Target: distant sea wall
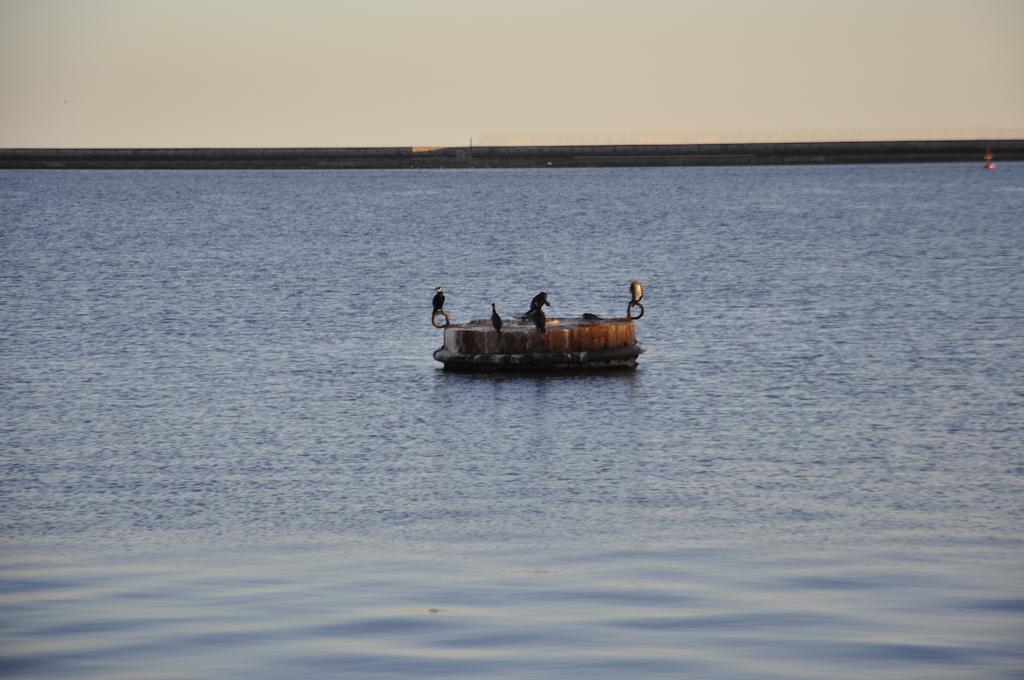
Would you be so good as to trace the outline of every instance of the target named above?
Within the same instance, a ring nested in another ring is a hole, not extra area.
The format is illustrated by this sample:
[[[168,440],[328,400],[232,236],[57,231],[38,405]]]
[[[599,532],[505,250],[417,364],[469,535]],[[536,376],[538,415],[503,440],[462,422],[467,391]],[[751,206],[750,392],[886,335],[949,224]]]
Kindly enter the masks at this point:
[[[987,147],[991,149],[996,161],[1024,160],[1024,140],[1013,140],[753,143],[656,145],[518,146],[317,148],[21,149],[0,149],[0,169],[365,169],[686,166],[960,162],[981,162]]]

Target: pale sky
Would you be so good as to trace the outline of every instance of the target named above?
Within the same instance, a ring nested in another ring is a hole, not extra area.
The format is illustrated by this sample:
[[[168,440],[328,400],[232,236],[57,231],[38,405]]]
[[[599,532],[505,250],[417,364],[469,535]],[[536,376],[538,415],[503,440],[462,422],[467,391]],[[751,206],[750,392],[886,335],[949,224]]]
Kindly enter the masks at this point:
[[[1024,0],[26,0],[0,0],[0,147],[105,147],[388,146],[542,143],[738,141],[1024,137]]]

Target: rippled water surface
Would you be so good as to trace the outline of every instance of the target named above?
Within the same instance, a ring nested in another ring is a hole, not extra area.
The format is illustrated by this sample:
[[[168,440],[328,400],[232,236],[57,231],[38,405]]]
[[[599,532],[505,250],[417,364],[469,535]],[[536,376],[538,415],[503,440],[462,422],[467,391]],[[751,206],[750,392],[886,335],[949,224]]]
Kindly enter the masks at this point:
[[[0,172],[0,676],[32,678],[568,678],[1021,678],[1024,670],[1024,164],[922,166],[390,172]],[[637,331],[647,350],[636,373],[523,378],[447,374],[430,357],[441,337],[428,323],[433,287],[443,285],[457,321],[522,311],[536,291],[547,290],[555,315],[624,313],[631,279],[645,281],[647,313]]]

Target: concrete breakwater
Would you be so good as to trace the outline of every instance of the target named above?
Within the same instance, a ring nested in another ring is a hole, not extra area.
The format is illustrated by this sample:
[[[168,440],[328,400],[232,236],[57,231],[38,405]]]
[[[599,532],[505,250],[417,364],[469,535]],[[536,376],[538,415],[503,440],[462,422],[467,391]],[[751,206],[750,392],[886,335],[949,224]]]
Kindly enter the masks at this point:
[[[726,144],[539,146],[407,147],[293,148],[161,148],[103,149],[0,149],[0,169],[76,168],[81,169],[356,169],[677,166],[955,162],[980,162],[988,147],[998,161],[1024,160],[1024,139],[1001,140],[966,140],[845,142],[732,143]]]

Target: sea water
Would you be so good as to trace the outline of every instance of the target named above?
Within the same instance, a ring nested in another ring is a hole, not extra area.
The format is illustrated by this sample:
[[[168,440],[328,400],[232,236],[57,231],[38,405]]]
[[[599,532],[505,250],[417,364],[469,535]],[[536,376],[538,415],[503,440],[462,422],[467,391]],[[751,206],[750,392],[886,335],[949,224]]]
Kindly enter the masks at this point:
[[[439,171],[69,171],[0,173],[0,675],[5,677],[142,678],[1021,678],[1024,663],[1024,165],[1009,162],[988,173],[977,164],[887,166]],[[434,287],[444,286],[453,321],[521,314],[538,291],[548,292],[552,315],[624,315],[634,278],[647,286],[638,337],[647,349],[636,372],[556,377],[475,376],[446,373],[430,356],[442,340],[429,321]]]

